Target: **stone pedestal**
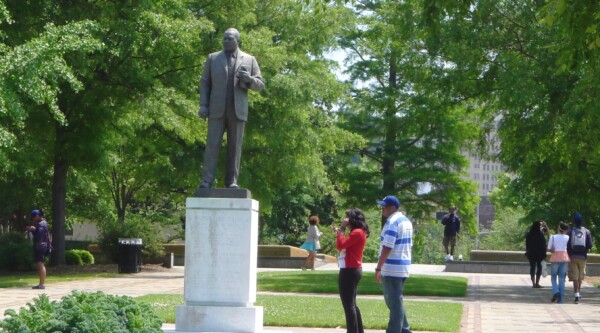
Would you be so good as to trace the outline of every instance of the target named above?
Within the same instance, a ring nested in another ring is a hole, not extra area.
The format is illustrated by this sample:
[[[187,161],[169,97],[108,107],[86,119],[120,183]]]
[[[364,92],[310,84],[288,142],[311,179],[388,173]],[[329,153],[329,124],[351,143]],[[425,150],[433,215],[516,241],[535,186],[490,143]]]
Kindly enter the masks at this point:
[[[257,249],[258,239],[258,202],[251,199],[225,198],[187,198],[186,221],[184,296],[185,304],[176,308],[176,332],[263,332],[263,308],[254,306],[256,298]]]

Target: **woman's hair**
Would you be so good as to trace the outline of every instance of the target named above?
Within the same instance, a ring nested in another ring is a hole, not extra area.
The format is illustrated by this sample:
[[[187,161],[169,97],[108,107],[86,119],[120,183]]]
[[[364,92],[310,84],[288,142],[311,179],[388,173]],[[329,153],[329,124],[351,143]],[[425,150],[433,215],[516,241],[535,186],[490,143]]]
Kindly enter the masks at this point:
[[[564,232],[568,231],[569,227],[566,223],[562,222],[560,222],[559,225],[559,230]]]
[[[539,232],[540,231],[541,223],[545,221],[542,220],[538,220],[532,223],[530,230],[530,233],[537,232]]]
[[[314,215],[316,216],[310,216],[309,219],[309,224],[314,225],[315,225],[319,224],[320,220],[318,216]]]
[[[363,229],[366,234],[368,238],[370,233],[369,227],[365,219],[364,213],[359,209],[358,208],[354,208],[346,211],[345,214],[348,219],[351,230],[358,228]]]

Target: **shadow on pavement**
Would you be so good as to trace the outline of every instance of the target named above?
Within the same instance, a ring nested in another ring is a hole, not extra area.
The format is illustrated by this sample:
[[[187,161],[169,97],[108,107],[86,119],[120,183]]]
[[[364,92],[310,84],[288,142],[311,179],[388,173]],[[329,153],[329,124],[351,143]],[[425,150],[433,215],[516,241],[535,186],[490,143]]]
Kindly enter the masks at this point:
[[[519,280],[513,279],[509,282],[517,282],[513,285],[503,284],[510,281],[500,281],[495,285],[488,283],[481,285],[479,281],[480,277],[471,277],[469,282],[468,297],[483,302],[525,303],[534,304],[551,304],[550,300],[552,296],[552,290],[549,279],[545,279],[543,287],[539,289],[531,288],[529,279],[526,277]],[[600,305],[600,288],[583,285],[581,292],[582,297],[581,304],[594,305]],[[572,283],[567,282],[565,289],[565,298],[564,303],[573,303],[574,299],[574,295]]]

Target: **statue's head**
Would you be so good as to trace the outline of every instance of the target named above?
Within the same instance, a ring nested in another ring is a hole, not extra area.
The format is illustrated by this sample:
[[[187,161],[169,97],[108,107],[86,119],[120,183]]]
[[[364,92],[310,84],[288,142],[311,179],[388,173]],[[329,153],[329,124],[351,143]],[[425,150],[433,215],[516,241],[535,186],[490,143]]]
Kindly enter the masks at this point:
[[[234,28],[230,28],[225,31],[223,38],[223,49],[228,52],[234,52],[238,47],[240,40],[240,34],[238,30]]]

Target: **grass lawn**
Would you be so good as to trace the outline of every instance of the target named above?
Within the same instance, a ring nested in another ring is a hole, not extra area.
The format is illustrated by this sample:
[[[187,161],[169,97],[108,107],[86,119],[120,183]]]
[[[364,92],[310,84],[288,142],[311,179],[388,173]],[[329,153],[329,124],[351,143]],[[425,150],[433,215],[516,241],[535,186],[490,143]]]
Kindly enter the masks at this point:
[[[326,296],[258,295],[256,305],[264,307],[264,326],[324,327],[341,327],[345,325],[345,319],[342,306],[339,297]],[[409,321],[413,330],[424,331],[456,332],[459,330],[463,307],[461,303],[418,301],[404,301]],[[386,329],[389,313],[383,300],[365,299],[358,298],[357,302],[362,314],[364,329]],[[147,295],[136,298],[138,301],[148,303],[165,322],[175,323],[175,306],[184,304],[183,295]]]
[[[262,291],[285,292],[314,293],[327,293],[338,294],[338,271],[291,271],[289,272],[262,272],[258,273],[257,290]],[[423,296],[462,297],[466,295],[468,278],[459,277],[431,276],[420,275],[411,275],[405,284],[404,295]],[[373,272],[363,272],[363,276],[358,287],[358,293],[364,295],[382,295],[382,289],[381,285],[376,283]]]
[[[37,273],[25,273],[27,274],[13,275],[0,275],[0,288],[20,287],[27,286],[33,286],[39,284],[39,279]],[[119,274],[102,272],[103,273],[80,273],[72,274],[74,273],[48,274],[46,280],[46,284],[79,280],[97,278],[104,278],[117,276]]]

